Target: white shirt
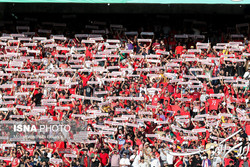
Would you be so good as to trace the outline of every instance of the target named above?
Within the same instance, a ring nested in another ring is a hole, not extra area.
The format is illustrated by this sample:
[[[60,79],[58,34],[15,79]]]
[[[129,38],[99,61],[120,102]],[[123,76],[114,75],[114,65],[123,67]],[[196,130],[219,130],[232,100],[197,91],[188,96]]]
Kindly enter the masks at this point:
[[[250,78],[249,74],[250,76],[250,73],[248,71],[244,73],[246,74],[243,75],[244,80],[246,77]]]
[[[91,67],[89,66],[93,63],[90,61],[85,61],[86,67],[89,68]]]
[[[123,167],[128,167],[129,164],[130,166],[130,162],[128,158],[122,158],[120,161],[120,165],[127,165]]]
[[[148,165],[145,161],[144,163],[140,163],[138,167],[148,167]]]
[[[34,161],[37,162],[41,160],[40,157],[36,158],[34,156]]]
[[[54,67],[52,63],[50,63],[47,67],[47,69],[54,69]]]
[[[168,160],[167,159],[167,153],[165,149],[159,149],[161,159],[164,161]]]
[[[144,91],[146,93],[147,93],[147,89],[144,85],[144,88],[140,87],[140,98],[142,96],[141,92]]]
[[[64,84],[69,86],[69,88],[71,88],[71,84],[70,86],[71,80],[69,79],[65,79],[65,80]]]
[[[219,157],[214,157],[212,165],[212,167],[216,167],[217,164],[221,162],[221,158]]]
[[[173,165],[174,157],[173,155],[169,154],[169,152],[167,152],[167,164],[169,165]]]
[[[150,165],[152,166],[150,167],[160,167],[160,165],[161,167],[160,162],[158,158],[153,158],[155,159],[151,159]]]
[[[134,69],[132,65],[128,62],[125,64],[129,66],[126,68],[132,69],[130,70],[126,70],[129,72],[127,73],[131,75],[132,74]]]
[[[73,54],[74,52],[75,47],[73,45],[70,50],[70,54]]]
[[[201,102],[205,102],[206,101],[206,97],[208,97],[208,95],[206,94],[202,94],[200,97]]]
[[[0,103],[2,103],[2,94],[0,94]]]
[[[140,156],[138,155],[132,155],[131,157],[130,155],[130,160],[133,161],[132,166],[134,167],[138,167],[140,159]]]

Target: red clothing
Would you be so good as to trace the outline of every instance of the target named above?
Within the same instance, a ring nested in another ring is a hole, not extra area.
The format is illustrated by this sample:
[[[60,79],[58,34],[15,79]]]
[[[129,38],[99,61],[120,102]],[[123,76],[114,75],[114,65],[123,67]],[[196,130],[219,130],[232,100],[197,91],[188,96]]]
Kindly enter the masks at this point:
[[[160,99],[158,95],[154,95],[152,99],[152,105],[157,105],[157,103],[159,100]]]
[[[208,100],[209,104],[209,110],[217,110],[220,102],[220,99],[210,99]]]
[[[108,161],[109,155],[106,153],[100,153],[99,156],[100,154],[100,159],[102,166],[106,166]]]
[[[63,158],[62,158],[64,163],[65,163],[66,166],[70,166],[70,164],[66,159],[64,156]],[[70,160],[69,159],[69,161],[70,161]]]
[[[245,125],[246,129],[245,131],[248,136],[250,136],[250,125]]]
[[[180,167],[178,166],[183,165],[183,161],[181,160],[175,164],[177,165],[175,166]]]
[[[181,111],[182,109],[178,106],[180,105],[171,105],[171,108],[173,112],[174,110],[174,115],[176,115],[178,110]]]
[[[63,141],[56,141],[55,144],[57,148],[65,148],[64,143]]]
[[[174,49],[176,50],[176,54],[181,54],[183,50],[183,46],[178,46]]]
[[[206,94],[208,94],[209,95],[214,93],[214,91],[211,87],[211,89],[207,89]]]
[[[179,93],[175,93],[172,95],[174,99],[179,98],[181,98],[181,94]]]
[[[82,80],[83,87],[84,87],[88,84],[87,83],[92,75],[94,73],[90,72],[92,73],[87,77],[82,76],[78,71],[78,74]]]
[[[12,167],[17,167],[18,166],[20,162],[18,158],[14,158],[12,162]]]
[[[136,145],[139,146],[142,144],[141,140],[139,139],[136,140]]]
[[[83,167],[88,167],[88,157],[86,156],[85,155]],[[89,159],[90,161],[90,158]]]
[[[173,85],[168,85],[167,88],[169,93],[174,93],[174,89]]]
[[[230,163],[228,162],[233,161],[233,159],[225,158],[224,159],[224,166],[230,165],[228,164]]]
[[[193,97],[194,102],[197,98],[200,99],[201,93],[197,92],[194,92],[192,93]]]
[[[242,159],[239,164],[240,167],[243,166],[244,162]],[[249,167],[250,165],[250,160],[247,160],[248,164]]]
[[[26,148],[26,152],[27,150],[30,154],[30,156],[33,156],[34,148]]]

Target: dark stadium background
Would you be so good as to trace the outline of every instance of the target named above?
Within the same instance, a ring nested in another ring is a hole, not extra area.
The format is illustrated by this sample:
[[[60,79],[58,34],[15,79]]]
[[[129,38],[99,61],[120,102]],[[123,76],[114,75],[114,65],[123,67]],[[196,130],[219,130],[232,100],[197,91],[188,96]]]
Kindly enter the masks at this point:
[[[67,30],[63,30],[73,33],[80,33],[84,26],[91,24],[91,21],[105,21],[111,24],[122,24],[129,31],[141,31],[139,30],[142,26],[145,31],[154,31],[154,26],[169,26],[180,34],[186,33],[189,34],[193,34],[192,28],[197,28],[202,31],[202,35],[206,35],[206,42],[212,35],[221,36],[221,32],[233,34],[240,33],[235,30],[236,24],[246,23],[250,23],[250,5],[224,5],[186,4],[106,4],[69,4],[62,3],[58,4],[54,3],[0,3],[0,17],[1,21],[7,21],[11,20],[15,22],[24,20],[26,18],[37,18],[38,22],[32,22],[28,25],[33,29],[44,28],[37,24],[43,21],[62,23],[67,23]],[[8,30],[16,31],[15,26],[21,24],[15,24],[13,25],[7,25]],[[206,23],[201,25],[193,24],[192,20]],[[245,30],[239,32],[246,36],[250,33]],[[6,29],[6,25],[0,27],[2,33]],[[58,35],[61,31],[57,31]]]

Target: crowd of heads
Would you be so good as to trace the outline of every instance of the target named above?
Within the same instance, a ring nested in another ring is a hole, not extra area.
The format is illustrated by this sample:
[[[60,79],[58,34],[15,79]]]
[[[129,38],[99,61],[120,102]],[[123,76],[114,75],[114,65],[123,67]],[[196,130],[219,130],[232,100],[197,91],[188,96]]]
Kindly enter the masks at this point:
[[[109,32],[113,38],[108,38],[103,34],[76,34],[71,38],[66,35],[50,35],[51,31],[41,30],[33,33],[29,32],[21,32],[10,34],[3,33],[0,39],[0,103],[1,137],[0,154],[1,166],[45,167],[49,166],[60,167],[105,167],[109,166],[114,167],[162,167],[167,166],[182,167],[200,167],[245,166],[249,165],[250,113],[249,89],[250,69],[249,63],[250,49],[250,40],[239,35],[237,40],[222,41],[215,44],[208,43],[204,35],[170,35],[164,38],[157,37],[153,32],[131,32],[115,31],[111,28]],[[70,125],[70,130],[44,133],[32,132],[34,136],[49,134],[57,139],[44,137],[32,139],[27,137],[28,133],[21,130],[17,132],[13,130],[15,122],[19,124],[48,124],[53,121],[59,124]],[[17,134],[24,139],[18,141]],[[108,33],[100,30],[95,33]],[[122,27],[112,25],[117,29]]]

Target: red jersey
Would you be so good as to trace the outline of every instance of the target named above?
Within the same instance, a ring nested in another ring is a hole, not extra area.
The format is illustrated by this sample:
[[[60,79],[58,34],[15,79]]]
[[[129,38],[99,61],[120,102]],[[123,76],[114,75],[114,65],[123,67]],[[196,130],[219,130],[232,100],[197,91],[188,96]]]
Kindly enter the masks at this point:
[[[209,110],[218,110],[219,104],[221,100],[219,99],[210,99],[208,100],[209,104]]]

